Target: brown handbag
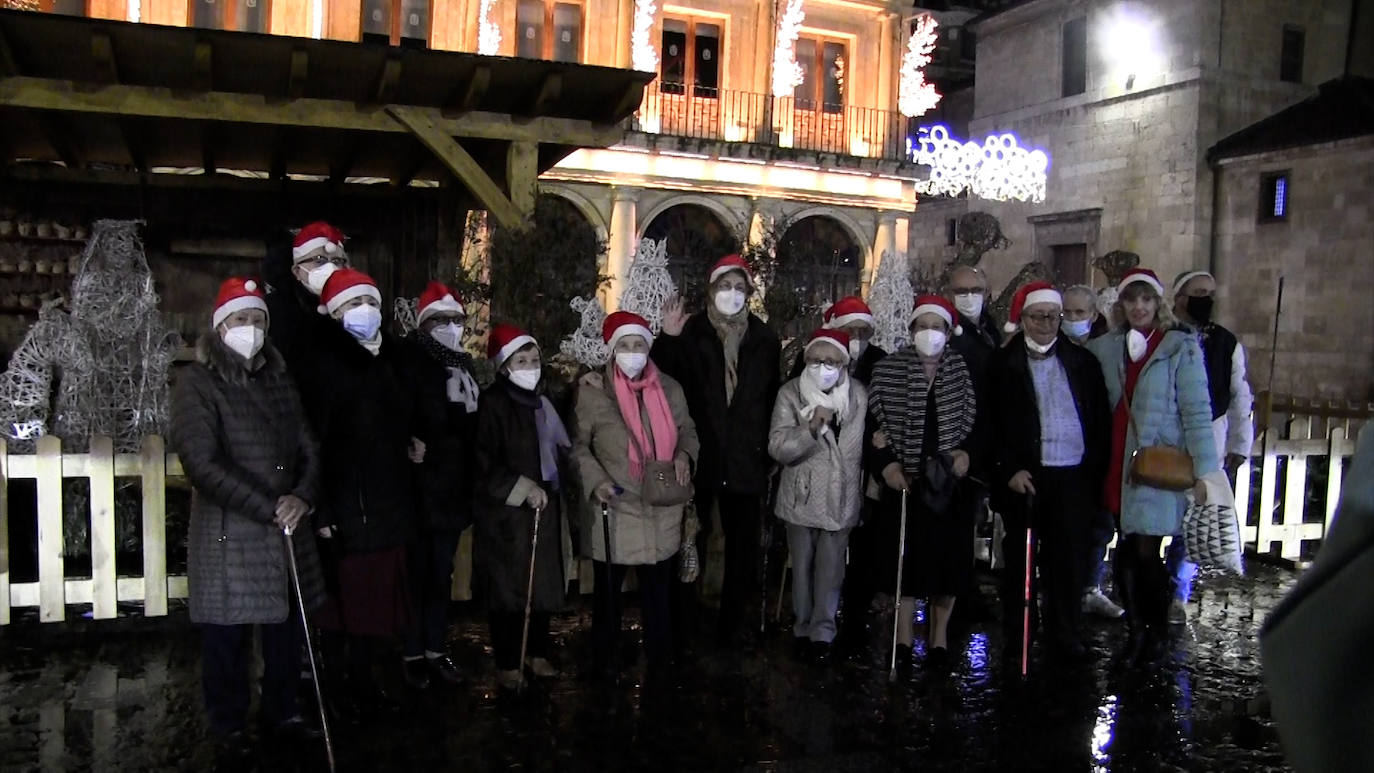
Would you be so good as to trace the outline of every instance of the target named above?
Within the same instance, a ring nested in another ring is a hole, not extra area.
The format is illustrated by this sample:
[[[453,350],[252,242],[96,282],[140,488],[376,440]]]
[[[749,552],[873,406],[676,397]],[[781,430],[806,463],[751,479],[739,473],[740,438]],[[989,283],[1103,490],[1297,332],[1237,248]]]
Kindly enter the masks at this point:
[[[1193,461],[1189,453],[1179,448],[1162,445],[1137,447],[1130,460],[1129,480],[1132,484],[1171,491],[1187,491],[1195,485]],[[1137,439],[1141,436],[1136,425],[1130,401],[1127,401],[1128,415]]]
[[[640,453],[642,464],[641,499],[645,504],[653,506],[673,506],[685,504],[694,496],[694,490],[690,481],[685,485],[677,483],[675,463],[657,460],[646,454],[631,431],[626,427],[627,435]]]

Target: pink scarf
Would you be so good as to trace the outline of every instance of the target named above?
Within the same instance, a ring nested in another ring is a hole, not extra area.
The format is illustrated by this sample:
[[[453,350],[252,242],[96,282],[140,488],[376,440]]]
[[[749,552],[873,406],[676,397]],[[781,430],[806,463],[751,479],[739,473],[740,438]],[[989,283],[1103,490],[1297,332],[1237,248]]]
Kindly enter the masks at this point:
[[[639,449],[647,447],[648,442],[641,419],[640,408],[641,403],[647,410],[654,443],[654,458],[659,461],[671,461],[675,453],[677,441],[677,429],[656,366],[650,360],[638,380],[631,380],[617,367],[612,364],[614,388],[619,409],[630,436],[628,447],[629,471],[632,478],[641,481],[643,474],[643,463]]]

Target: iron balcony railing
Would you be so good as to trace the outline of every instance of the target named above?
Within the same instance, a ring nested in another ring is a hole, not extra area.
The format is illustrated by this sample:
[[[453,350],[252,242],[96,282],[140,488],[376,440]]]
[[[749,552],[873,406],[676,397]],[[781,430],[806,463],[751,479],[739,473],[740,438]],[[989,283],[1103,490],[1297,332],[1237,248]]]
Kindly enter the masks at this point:
[[[640,107],[629,122],[632,130],[655,134],[710,140],[752,143],[894,161],[910,160],[907,150],[907,119],[895,111],[822,103],[811,100],[708,88],[689,84],[655,81],[647,87]]]

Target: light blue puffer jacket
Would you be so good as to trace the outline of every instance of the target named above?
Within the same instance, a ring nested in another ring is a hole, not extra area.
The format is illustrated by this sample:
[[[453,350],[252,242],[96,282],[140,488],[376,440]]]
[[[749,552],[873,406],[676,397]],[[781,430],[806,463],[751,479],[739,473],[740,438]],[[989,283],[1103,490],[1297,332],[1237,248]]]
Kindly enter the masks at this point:
[[[1194,336],[1178,328],[1168,332],[1145,366],[1137,383],[1132,402],[1135,427],[1128,427],[1123,468],[1121,528],[1124,533],[1166,536],[1180,533],[1187,502],[1186,493],[1132,485],[1129,481],[1130,459],[1137,448],[1164,444],[1186,450],[1192,456],[1195,478],[1220,469],[1215,440],[1212,433],[1210,399],[1202,352]],[[1125,332],[1115,331],[1089,342],[1088,346],[1101,364],[1113,411],[1122,399],[1125,377]]]

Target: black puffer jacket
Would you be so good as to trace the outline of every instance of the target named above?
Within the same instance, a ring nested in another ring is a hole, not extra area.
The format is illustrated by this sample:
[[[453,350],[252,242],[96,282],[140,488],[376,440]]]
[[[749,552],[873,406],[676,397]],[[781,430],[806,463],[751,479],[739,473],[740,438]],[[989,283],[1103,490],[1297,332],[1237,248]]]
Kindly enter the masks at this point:
[[[737,494],[762,496],[767,492],[768,476],[772,463],[767,450],[772,410],[780,384],[780,341],[774,332],[754,314],[749,315],[748,329],[740,345],[737,368],[739,376],[733,399],[727,406],[725,391],[725,362],[723,344],[704,311],[690,317],[679,336],[659,335],[654,342],[651,355],[659,368],[682,384],[701,444],[694,482],[699,491],[716,492],[722,490]]]
[[[417,436],[427,444],[425,458],[419,469],[418,504],[422,516],[421,526],[427,529],[461,531],[473,522],[473,451],[477,421],[476,406],[470,414],[462,402],[449,402],[447,390],[449,367],[462,368],[475,380],[470,357],[444,350],[426,334],[416,330],[403,341],[418,390],[421,420]]]
[[[322,463],[322,494],[316,521],[318,526],[333,526],[338,532],[332,547],[346,555],[399,547],[413,534],[415,523],[413,491],[418,471],[407,455],[410,438],[419,436],[418,388],[408,366],[403,344],[384,333],[380,354],[372,355],[338,324],[322,329],[308,350],[302,351],[297,379],[314,432],[320,443]]]
[[[172,404],[171,442],[194,489],[188,540],[190,611],[192,622],[225,625],[283,622],[291,614],[288,567],[282,532],[272,523],[278,498],[292,493],[311,505],[319,503],[319,457],[305,420],[302,406],[279,354],[269,345],[256,357],[251,367],[212,334],[204,336],[197,346],[197,362],[178,373]],[[298,562],[303,597],[309,609],[322,604],[324,587],[310,522],[304,522],[292,539]]]

